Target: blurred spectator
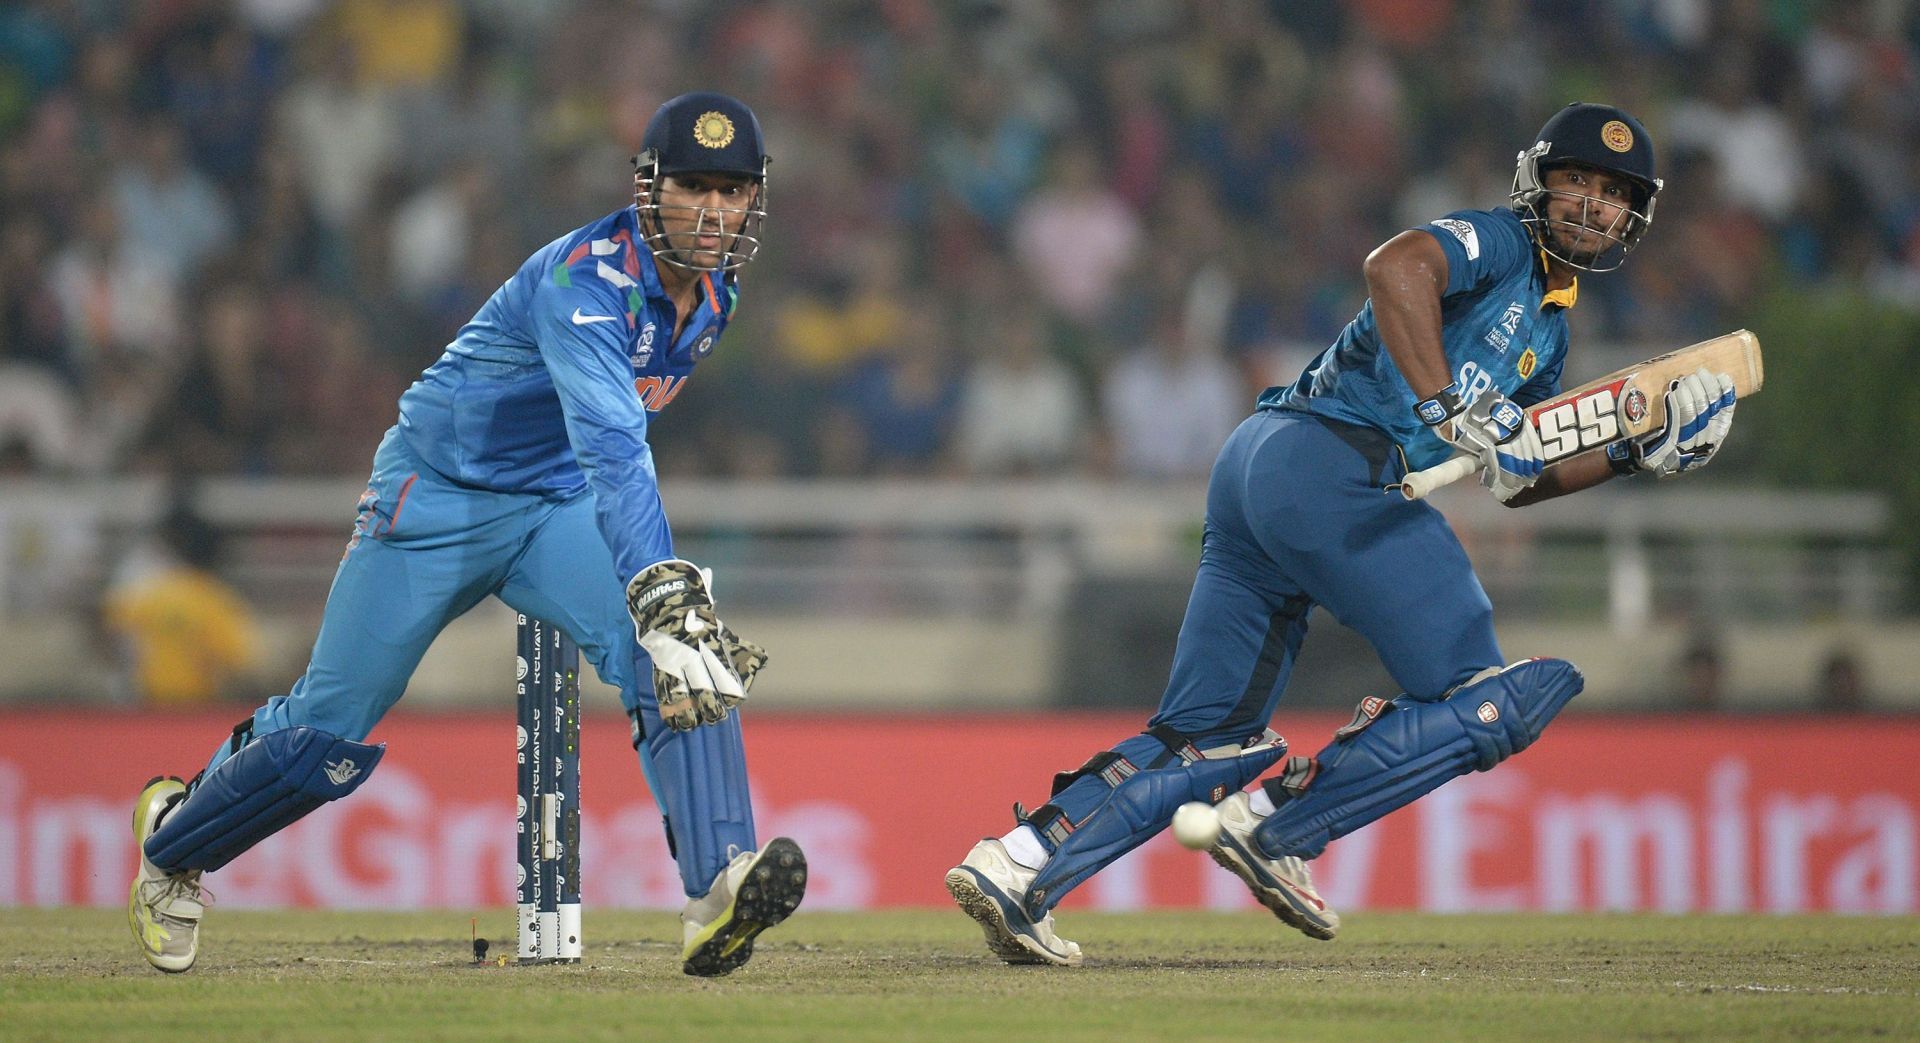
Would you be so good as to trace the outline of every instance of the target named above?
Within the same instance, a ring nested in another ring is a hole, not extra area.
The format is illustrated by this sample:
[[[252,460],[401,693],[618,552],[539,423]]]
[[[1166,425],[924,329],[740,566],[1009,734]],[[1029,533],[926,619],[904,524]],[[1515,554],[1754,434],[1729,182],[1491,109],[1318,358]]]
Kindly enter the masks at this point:
[[[391,270],[398,291],[416,305],[432,310],[457,286],[469,262],[470,237],[500,197],[483,164],[476,160],[459,164],[401,205],[394,215],[389,236],[391,255]]]
[[[1745,208],[1776,223],[1792,212],[1805,180],[1804,150],[1785,114],[1756,98],[1750,78],[1749,56],[1736,48],[1717,52],[1706,79],[1707,92],[1683,101],[1668,112],[1660,140],[1667,150],[1701,149],[1714,160],[1719,195],[1733,206]]]
[[[922,474],[940,470],[947,454],[960,396],[959,366],[938,309],[930,301],[907,311],[902,328],[888,349],[849,372],[839,396],[855,429],[847,433],[861,441],[859,457],[865,461],[865,472],[883,474]]]
[[[1708,631],[1698,631],[1691,636],[1681,654],[1677,667],[1680,684],[1679,698],[1676,708],[1684,711],[1709,712],[1725,709],[1724,700],[1725,665],[1719,637]]]
[[[175,280],[190,279],[214,252],[223,248],[233,239],[234,223],[227,202],[210,181],[189,165],[179,127],[164,120],[151,123],[139,133],[136,154],[120,164],[113,177],[115,211],[123,234],[142,247]]]
[[[1849,648],[1839,646],[1832,649],[1822,664],[1813,701],[1813,709],[1824,712],[1855,713],[1868,709],[1865,680],[1857,655]]]
[[[0,360],[0,457],[12,456],[13,464],[0,458],[0,474],[66,473],[76,468],[74,453],[78,439],[76,405],[69,393],[50,371],[40,367]]]
[[[173,270],[122,224],[110,199],[96,196],[81,210],[79,224],[52,260],[50,284],[62,310],[74,370],[85,380],[103,379],[103,373],[128,356],[161,362],[171,360],[180,335],[180,304]]]
[[[124,561],[105,598],[102,616],[122,658],[129,694],[147,707],[188,708],[223,699],[250,699],[256,694],[245,687],[249,674],[261,661],[260,640],[252,614],[243,598],[217,575],[219,551],[218,532],[178,504],[161,523],[154,541]]]
[[[1250,398],[1237,372],[1205,338],[1189,332],[1172,309],[1163,312],[1147,340],[1119,359],[1104,387],[1104,418],[1116,473],[1130,478],[1184,478],[1205,477],[1226,438],[1251,409]]]
[[[274,92],[274,62],[246,28],[238,23],[223,25],[208,41],[189,36],[175,43],[167,53],[170,113],[185,133],[193,164],[216,180],[232,198],[244,198],[251,189],[250,179],[262,158],[262,145]]]
[[[30,365],[70,381],[79,378],[65,344],[62,309],[43,271],[50,248],[45,223],[33,214],[9,215],[0,225],[0,332],[0,363]]]
[[[280,99],[276,110],[284,141],[292,148],[323,224],[335,234],[341,234],[368,209],[377,179],[389,169],[400,149],[399,116],[392,99],[376,88],[359,85],[352,50],[323,35],[304,42],[300,59],[304,72]]]
[[[196,345],[161,427],[173,453],[211,472],[258,471],[266,461],[273,425],[283,415],[279,396],[291,390],[285,381],[272,378],[267,366],[267,326],[259,289],[243,284],[232,284],[213,292],[203,304],[204,339]]]
[[[341,35],[353,52],[356,69],[364,83],[388,86],[418,86],[434,84],[448,76],[459,57],[463,23],[460,7],[450,0],[341,0],[335,12]]]
[[[1103,180],[1100,157],[1089,144],[1071,143],[1056,154],[1050,178],[1020,211],[1011,230],[1015,252],[1027,271],[1033,291],[1077,324],[1092,326],[1108,317],[1124,276],[1141,244],[1141,232],[1135,215]]]
[[[982,476],[1056,473],[1077,463],[1085,453],[1086,422],[1082,391],[1069,369],[1045,350],[1042,322],[1033,312],[1017,310],[1005,316],[979,340],[962,385],[957,450],[968,471]]]

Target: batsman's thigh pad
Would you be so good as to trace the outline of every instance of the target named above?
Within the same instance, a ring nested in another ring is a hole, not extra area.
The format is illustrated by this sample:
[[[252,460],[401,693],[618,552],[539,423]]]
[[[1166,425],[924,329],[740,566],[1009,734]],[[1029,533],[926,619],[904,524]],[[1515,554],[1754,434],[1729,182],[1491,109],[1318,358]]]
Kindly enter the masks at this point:
[[[1175,736],[1149,732],[1180,756],[1162,767],[1135,767],[1125,756],[1097,755],[1085,769],[1062,778],[1071,780],[1090,769],[1113,786],[1103,801],[1077,823],[1071,823],[1051,805],[1038,810],[1028,821],[1053,847],[1053,853],[1024,895],[1023,904],[1031,917],[1038,920],[1075,886],[1166,827],[1178,807],[1193,800],[1213,804],[1250,783],[1287,753],[1286,741],[1270,731],[1252,746],[1226,746],[1202,753]]]
[[[1460,687],[1446,698],[1428,703],[1401,698],[1364,727],[1347,730],[1317,756],[1318,769],[1302,791],[1283,802],[1253,832],[1259,846],[1268,857],[1316,858],[1330,841],[1370,823],[1462,774],[1487,770],[1531,744],[1566,703],[1583,689],[1583,677],[1574,665],[1559,659],[1529,659]]]
[[[316,728],[298,726],[258,736],[201,778],[185,801],[171,811],[144,844],[144,852],[154,865],[165,870],[217,870],[243,852],[323,804],[348,795],[366,780],[383,755],[386,747],[347,740]]]

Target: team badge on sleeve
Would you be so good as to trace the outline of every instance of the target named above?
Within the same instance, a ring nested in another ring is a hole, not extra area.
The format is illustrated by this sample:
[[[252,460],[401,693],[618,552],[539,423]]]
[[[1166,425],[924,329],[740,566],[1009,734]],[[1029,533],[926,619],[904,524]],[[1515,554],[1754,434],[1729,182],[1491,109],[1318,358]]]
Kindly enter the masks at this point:
[[[1480,250],[1476,229],[1470,222],[1457,219],[1439,219],[1431,224],[1452,234],[1464,246],[1468,260],[1477,259]]]
[[[1530,379],[1537,365],[1537,355],[1530,346],[1521,355],[1516,364],[1516,371],[1522,380]]]

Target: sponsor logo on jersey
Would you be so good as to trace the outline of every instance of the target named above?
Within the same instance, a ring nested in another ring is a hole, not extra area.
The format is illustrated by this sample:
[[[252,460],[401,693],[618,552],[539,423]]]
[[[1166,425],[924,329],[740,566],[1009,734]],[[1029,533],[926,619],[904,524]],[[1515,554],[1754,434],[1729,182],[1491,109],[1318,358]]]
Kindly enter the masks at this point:
[[[572,323],[578,326],[601,322],[610,322],[618,320],[616,316],[589,315],[583,313],[582,308],[576,307],[571,317]]]
[[[1485,338],[1486,342],[1504,355],[1508,349],[1512,337],[1523,315],[1523,307],[1517,301],[1509,304],[1506,310],[1494,329],[1489,330]]]
[[[1477,259],[1480,250],[1476,229],[1471,223],[1458,219],[1438,219],[1431,224],[1452,234],[1464,246],[1468,260]]]
[[[1530,346],[1522,354],[1516,363],[1516,371],[1523,380],[1530,379],[1536,368],[1538,359],[1536,354]]]
[[[694,124],[693,135],[696,142],[705,148],[716,149],[724,148],[733,141],[735,133],[734,124],[728,116],[718,111],[709,111],[701,115]]]
[[[1604,145],[1615,152],[1622,153],[1630,151],[1634,142],[1632,131],[1623,121],[1611,120],[1601,127],[1601,138]]]

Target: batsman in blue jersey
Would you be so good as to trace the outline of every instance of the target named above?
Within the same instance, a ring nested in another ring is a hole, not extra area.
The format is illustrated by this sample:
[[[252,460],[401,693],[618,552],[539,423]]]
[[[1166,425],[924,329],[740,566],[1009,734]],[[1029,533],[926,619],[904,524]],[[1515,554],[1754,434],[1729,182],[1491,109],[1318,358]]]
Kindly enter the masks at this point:
[[[1700,371],[1669,389],[1667,427],[1605,454],[1585,454],[1544,468],[1541,441],[1521,409],[1557,393],[1567,347],[1566,313],[1578,300],[1577,272],[1616,268],[1649,228],[1660,188],[1650,138],[1636,119],[1613,107],[1577,103],[1554,115],[1518,160],[1509,209],[1459,211],[1385,242],[1364,264],[1370,298],[1339,338],[1291,385],[1269,389],[1225,445],[1210,476],[1201,559],[1166,692],[1147,729],[1054,779],[1049,801],[1029,812],[1015,804],[1016,828],[978,843],[945,879],[957,903],[983,927],[989,947],[1008,963],[1079,964],[1080,947],[1056,935],[1051,910],[1073,887],[1163,829],[1184,802],[1214,804],[1223,827],[1210,852],[1283,921],[1316,939],[1334,938],[1340,920],[1316,891],[1306,864],[1329,843],[1469,771],[1486,770],[1530,744],[1583,685],[1579,671],[1561,659],[1506,661],[1496,641],[1489,600],[1441,513],[1391,491],[1402,476],[1461,453],[1475,458],[1491,494],[1515,507],[1580,490],[1625,473],[1678,474],[1707,463],[1727,435],[1736,406],[1730,378]],[[1286,742],[1267,728],[1316,604],[1368,639],[1404,693],[1368,700],[1317,756],[1290,756]],[[1273,766],[1281,769],[1249,792],[1242,788]]]
[[[725,975],[750,959],[756,934],[788,917],[803,897],[807,864],[798,846],[784,837],[759,846],[751,812],[738,706],[767,657],[716,617],[708,573],[675,555],[647,438],[650,422],[715,347],[738,303],[738,270],[756,254],[766,213],[766,162],[760,127],[747,105],[724,95],[697,92],[669,100],[651,119],[635,162],[634,203],[546,245],[503,284],[400,400],[399,420],[380,444],[305,676],[238,725],[190,784],[168,776],[150,783],[135,806],[134,829],[144,856],[130,895],[130,920],[145,957],[158,969],[177,972],[193,966],[204,903],[199,879],[323,803],[344,797],[373,774],[385,747],[362,742],[399,696],[429,645],[446,625],[490,595],[565,630],[622,696],[642,769],[662,812],[686,892],[682,960],[689,975]]]

